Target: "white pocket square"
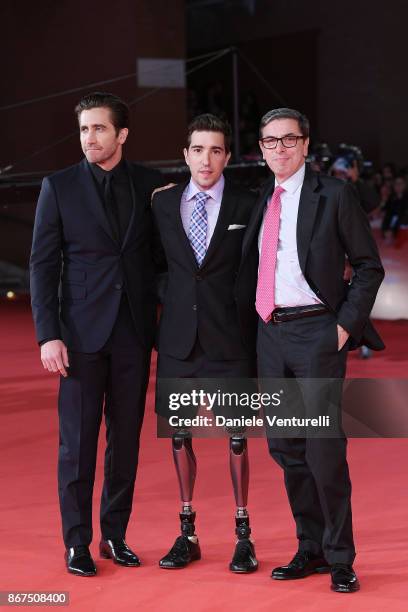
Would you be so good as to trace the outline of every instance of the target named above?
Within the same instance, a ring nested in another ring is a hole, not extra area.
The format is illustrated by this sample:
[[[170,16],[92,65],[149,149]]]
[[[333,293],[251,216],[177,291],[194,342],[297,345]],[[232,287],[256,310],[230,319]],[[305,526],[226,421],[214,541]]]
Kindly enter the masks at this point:
[[[242,229],[246,227],[246,225],[234,224],[232,224],[228,226],[228,230],[233,230]]]

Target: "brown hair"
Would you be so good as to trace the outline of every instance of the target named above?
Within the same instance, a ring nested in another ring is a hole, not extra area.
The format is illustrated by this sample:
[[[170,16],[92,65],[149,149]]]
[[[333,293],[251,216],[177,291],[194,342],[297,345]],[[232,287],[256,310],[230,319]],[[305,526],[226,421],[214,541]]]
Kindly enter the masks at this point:
[[[201,114],[193,119],[188,126],[187,133],[187,142],[189,147],[191,143],[191,136],[194,131],[206,131],[219,132],[224,135],[224,142],[226,153],[229,153],[231,148],[231,128],[228,122],[212,114],[206,113],[208,114]]]
[[[78,120],[82,111],[91,109],[104,107],[109,109],[112,121],[117,133],[122,129],[129,127],[129,108],[125,102],[118,97],[110,93],[102,92],[93,92],[83,97],[78,103],[75,108],[75,113],[77,114]]]

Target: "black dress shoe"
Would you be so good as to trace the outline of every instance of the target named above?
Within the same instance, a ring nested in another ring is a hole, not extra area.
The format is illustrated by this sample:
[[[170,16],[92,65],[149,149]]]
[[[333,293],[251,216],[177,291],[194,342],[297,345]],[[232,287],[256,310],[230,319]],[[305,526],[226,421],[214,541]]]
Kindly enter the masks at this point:
[[[197,537],[195,541],[190,540],[187,536],[180,536],[176,538],[175,543],[167,555],[164,556],[159,562],[159,567],[166,569],[180,569],[185,567],[193,561],[201,559],[201,553],[199,543]]]
[[[111,558],[116,564],[124,566],[137,567],[141,565],[140,559],[138,557],[127,545],[123,539],[113,540],[101,540],[100,545],[100,556],[107,559]]]
[[[303,578],[315,573],[327,573],[330,571],[330,567],[324,558],[305,551],[299,551],[288,565],[275,568],[271,573],[272,578],[279,580],[286,580]]]
[[[258,562],[256,558],[254,546],[250,539],[242,539],[238,540],[232,560],[229,566],[230,571],[237,573],[250,573],[256,571],[258,568]]]
[[[331,585],[331,589],[336,592],[341,592],[346,593],[355,592],[360,589],[360,585],[356,575],[351,565],[345,564],[333,564],[330,569],[331,571],[331,577],[332,581]]]
[[[96,575],[96,567],[92,558],[88,547],[84,545],[77,545],[67,549],[65,553],[65,559],[68,572],[80,576],[90,577]]]

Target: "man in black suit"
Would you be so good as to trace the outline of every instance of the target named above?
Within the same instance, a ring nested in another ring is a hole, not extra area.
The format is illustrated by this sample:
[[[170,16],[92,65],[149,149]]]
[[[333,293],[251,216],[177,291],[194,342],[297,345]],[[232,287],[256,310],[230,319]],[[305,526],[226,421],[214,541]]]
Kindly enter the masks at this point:
[[[307,118],[296,110],[282,108],[270,111],[261,120],[260,145],[263,156],[273,174],[266,184],[247,229],[243,247],[243,263],[259,251],[259,263],[256,305],[259,316],[257,347],[259,377],[309,379],[344,379],[347,351],[363,343],[377,351],[385,347],[368,319],[384,273],[366,216],[351,185],[331,177],[315,174],[304,166],[309,142],[309,124]],[[286,489],[296,525],[299,549],[290,564],[273,569],[272,577],[281,580],[305,577],[316,572],[331,572],[333,591],[352,592],[360,588],[352,566],[355,555],[350,501],[351,487],[346,457],[346,437],[332,438],[269,438],[270,454],[284,470]],[[303,399],[307,409],[324,414],[325,407],[317,385],[311,384]],[[346,254],[354,272],[352,282],[347,286],[343,280]],[[251,265],[241,276],[250,282],[252,271]]]
[[[96,92],[85,96],[76,107],[82,148],[86,158],[79,163],[44,179],[37,207],[30,264],[32,308],[44,368],[60,374],[59,407],[60,438],[58,468],[60,508],[68,572],[91,577],[96,569],[88,548],[92,538],[92,498],[99,431],[103,410],[107,429],[107,445],[105,455],[105,477],[101,502],[101,555],[121,565],[139,566],[139,558],[126,546],[125,535],[131,510],[150,361],[150,354],[155,328],[156,306],[154,283],[154,235],[150,201],[152,191],[163,182],[159,173],[128,162],[122,158],[122,147],[128,136],[129,110],[125,103],[114,95]]]
[[[235,187],[224,179],[223,171],[230,157],[230,128],[225,122],[212,115],[206,114],[195,118],[188,127],[188,144],[184,154],[191,173],[190,182],[157,193],[153,199],[153,211],[160,233],[168,265],[168,281],[159,328],[157,378],[204,378],[209,379],[246,378],[254,375],[256,326],[257,322],[253,302],[255,283],[248,287],[240,283],[240,267],[243,236],[255,201],[255,195],[244,189]],[[194,527],[195,513],[192,507],[193,490],[196,472],[196,461],[192,446],[191,433],[181,428],[173,434],[173,454],[181,492],[181,534],[169,552],[160,562],[161,567],[167,569],[181,568],[202,556]],[[254,572],[257,568],[254,546],[250,538],[249,516],[246,509],[248,489],[248,460],[246,439],[242,432],[230,432],[230,465],[236,503],[236,532],[238,539],[229,570],[238,573]],[[256,280],[256,258],[252,258],[253,276]],[[189,417],[194,416],[192,407],[185,409]]]

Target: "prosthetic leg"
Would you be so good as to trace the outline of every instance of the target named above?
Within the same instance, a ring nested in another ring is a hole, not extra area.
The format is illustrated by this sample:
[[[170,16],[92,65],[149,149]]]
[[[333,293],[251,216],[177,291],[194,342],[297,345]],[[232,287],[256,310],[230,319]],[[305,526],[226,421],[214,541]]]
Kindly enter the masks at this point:
[[[195,528],[194,524],[196,515],[192,508],[192,500],[196,474],[196,460],[192,445],[191,433],[188,431],[181,431],[174,434],[172,439],[173,457],[179,482],[182,507],[180,515],[181,527],[181,536],[178,536],[173,546],[167,555],[162,558],[159,563],[160,567],[166,569],[179,569],[183,568],[191,562],[201,558],[201,553],[198,539],[195,533]]]
[[[182,507],[180,515],[181,527],[181,536],[177,537],[175,543],[166,556],[161,559],[159,563],[160,567],[167,569],[178,569],[186,567],[190,562],[202,558],[194,523],[196,515],[192,507],[192,500],[196,474],[196,460],[192,445],[191,433],[187,431],[181,431],[174,434],[172,441],[174,461],[179,482]],[[248,495],[249,473],[249,467],[247,447],[247,439],[241,434],[233,434],[230,439],[230,469],[237,509],[235,518],[237,541],[234,555],[229,567],[234,573],[249,573],[257,570],[258,564],[256,559],[254,546],[250,538],[249,516],[246,508]]]
[[[237,508],[235,517],[237,541],[233,557],[229,567],[232,572],[239,573],[249,573],[257,570],[258,564],[255,553],[254,545],[250,538],[251,530],[249,524],[249,517],[246,506],[247,506],[249,479],[249,466],[247,444],[247,440],[243,434],[233,434],[230,438],[230,468],[236,504]]]

